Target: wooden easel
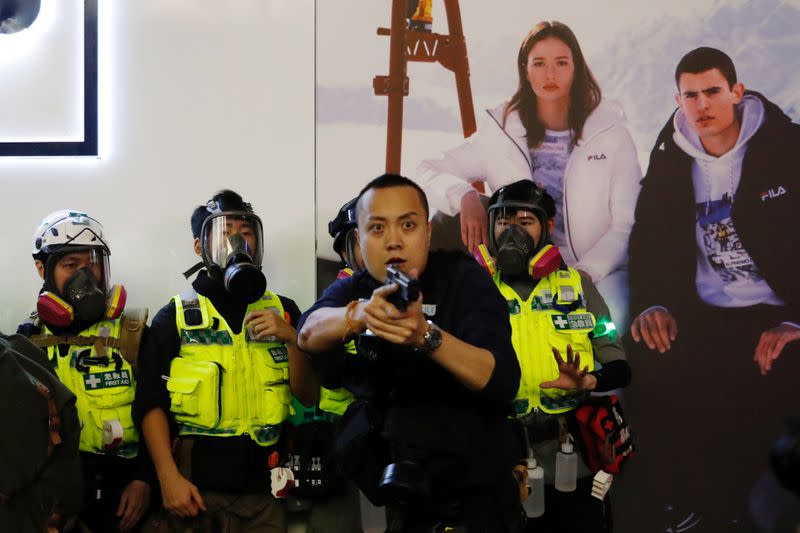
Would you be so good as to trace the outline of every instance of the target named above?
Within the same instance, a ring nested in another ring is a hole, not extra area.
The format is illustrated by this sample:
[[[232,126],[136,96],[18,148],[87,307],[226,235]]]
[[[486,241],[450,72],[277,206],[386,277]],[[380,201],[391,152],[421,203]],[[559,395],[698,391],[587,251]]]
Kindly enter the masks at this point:
[[[407,65],[409,61],[438,63],[454,73],[464,138],[468,137],[476,131],[476,124],[469,78],[469,69],[465,39],[463,33],[460,9],[458,0],[444,0],[449,34],[439,34],[428,31],[417,31],[406,28],[408,0],[392,0],[391,28],[378,27],[377,34],[390,36],[390,63],[388,76],[377,75],[373,80],[374,94],[388,96],[386,160],[386,173],[400,173],[401,161],[403,113],[403,98],[409,94],[409,80],[407,74]],[[418,0],[427,3],[428,14],[431,0]]]

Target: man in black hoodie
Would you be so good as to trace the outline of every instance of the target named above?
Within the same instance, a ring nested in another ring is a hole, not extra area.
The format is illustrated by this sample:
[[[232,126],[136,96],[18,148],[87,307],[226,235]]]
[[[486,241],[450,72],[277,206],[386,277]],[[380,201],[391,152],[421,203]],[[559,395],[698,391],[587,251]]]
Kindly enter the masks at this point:
[[[780,418],[789,411],[793,377],[800,368],[795,340],[800,339],[800,255],[794,217],[800,207],[794,154],[800,145],[800,127],[761,94],[746,91],[738,80],[731,58],[717,49],[702,47],[685,54],[675,70],[678,109],[658,136],[643,184],[630,241],[631,337],[638,345],[630,360],[638,379],[628,396],[631,418],[639,434],[640,459],[632,471],[647,472],[650,499],[637,487],[638,496],[675,511],[676,526],[696,523],[717,532],[752,521],[762,527],[773,526],[780,513],[767,513],[759,498],[777,501],[771,494],[772,481],[766,475],[769,444],[780,432]]]

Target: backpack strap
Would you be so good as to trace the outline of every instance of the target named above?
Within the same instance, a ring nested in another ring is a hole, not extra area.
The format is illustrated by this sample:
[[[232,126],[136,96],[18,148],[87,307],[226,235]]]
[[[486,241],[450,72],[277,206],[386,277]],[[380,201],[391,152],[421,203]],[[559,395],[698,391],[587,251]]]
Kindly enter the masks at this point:
[[[115,348],[121,352],[123,358],[128,361],[136,375],[139,350],[144,329],[149,314],[147,308],[133,308],[125,311],[121,318],[120,335],[118,339],[98,336],[60,335],[46,335],[40,334],[31,336],[29,340],[38,347],[43,348],[65,344],[76,346],[94,346],[101,355],[105,357],[107,348]]]
[[[142,337],[148,316],[148,308],[134,308],[126,310],[121,318],[121,324],[120,335],[118,345],[123,357],[128,361],[136,376],[137,372],[138,356]]]
[[[46,348],[57,345],[64,344],[79,346],[92,346],[102,337],[94,336],[62,335],[49,335],[40,334],[36,335],[32,335],[29,339],[32,343],[41,348]],[[116,339],[104,339],[107,340],[106,346],[117,347]]]
[[[47,456],[50,457],[55,447],[62,442],[61,433],[61,420],[56,402],[53,394],[49,388],[42,382],[25,369],[23,367],[23,371],[40,396],[46,400],[48,405],[48,429],[49,439]]]

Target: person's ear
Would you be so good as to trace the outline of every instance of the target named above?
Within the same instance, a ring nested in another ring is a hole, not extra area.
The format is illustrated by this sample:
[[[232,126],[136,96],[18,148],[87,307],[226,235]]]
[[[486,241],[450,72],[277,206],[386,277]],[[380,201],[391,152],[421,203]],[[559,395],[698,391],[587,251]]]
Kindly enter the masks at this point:
[[[741,102],[745,92],[745,88],[742,82],[738,82],[733,85],[731,90],[734,96],[734,104],[738,104]]]
[[[39,275],[41,279],[45,280],[45,267],[42,261],[40,260],[35,260],[35,266]]]
[[[553,218],[549,218],[547,223],[548,229],[548,234],[551,235],[552,235],[553,231],[554,231],[555,221]]]
[[[682,103],[680,97],[680,93],[678,92],[676,93],[675,94],[675,99],[676,103],[680,109]]]
[[[199,238],[194,238],[193,245],[194,251],[197,256],[201,256],[201,243]]]

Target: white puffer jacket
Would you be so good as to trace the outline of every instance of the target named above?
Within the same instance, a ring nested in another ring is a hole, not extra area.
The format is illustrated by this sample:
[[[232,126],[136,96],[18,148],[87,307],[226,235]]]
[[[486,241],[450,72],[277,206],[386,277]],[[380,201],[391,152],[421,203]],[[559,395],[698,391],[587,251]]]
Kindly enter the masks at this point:
[[[589,274],[608,303],[618,325],[627,325],[627,248],[642,176],[634,143],[626,127],[624,111],[616,101],[604,100],[585,122],[582,138],[572,152],[565,171],[563,205],[557,207],[564,215],[566,236],[571,253],[578,259],[572,266]],[[443,153],[441,158],[424,160],[417,169],[417,180],[428,196],[431,207],[451,216],[459,212],[462,195],[472,190],[471,182],[485,181],[492,191],[519,180],[532,178],[532,166],[526,139],[526,131],[517,112],[512,112],[502,128],[505,103],[492,110],[487,110],[485,120],[476,133],[462,144]]]

